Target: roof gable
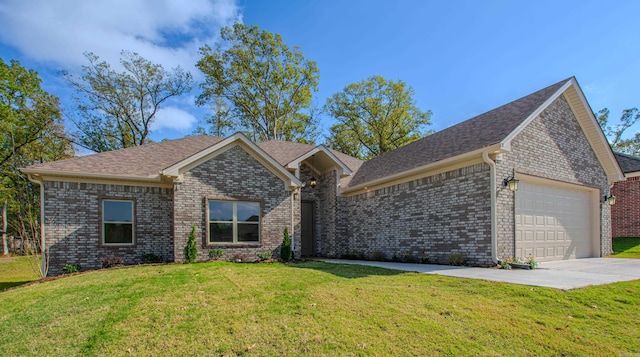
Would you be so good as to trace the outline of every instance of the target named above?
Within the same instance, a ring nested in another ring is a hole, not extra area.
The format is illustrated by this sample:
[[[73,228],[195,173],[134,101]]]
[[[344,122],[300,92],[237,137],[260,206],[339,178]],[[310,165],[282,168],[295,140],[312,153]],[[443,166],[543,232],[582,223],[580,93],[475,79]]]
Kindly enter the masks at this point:
[[[532,121],[559,97],[564,95],[597,158],[607,175],[608,181],[611,183],[618,181],[623,180],[624,176],[615,158],[607,140],[592,111],[575,77],[571,77],[551,96],[538,108],[532,113],[512,132],[502,141],[502,147],[508,150],[513,139]]]
[[[352,173],[351,169],[344,164],[341,160],[336,157],[336,155],[326,147],[322,145],[319,145],[312,150],[297,158],[288,163],[285,167],[292,169],[297,169],[302,162],[307,159],[310,158],[319,153],[323,153],[326,158],[331,162],[330,166],[331,165],[339,167],[342,172],[342,175],[349,175]]]
[[[302,183],[292,174],[267,153],[241,133],[236,133],[220,142],[190,156],[162,170],[162,174],[169,177],[179,177],[182,173],[207,161],[221,153],[236,145],[240,146],[253,157],[279,177],[291,187],[301,187]]]
[[[337,166],[341,169],[343,174],[348,175],[359,168],[362,165],[363,161],[345,154],[329,148],[323,145],[313,146],[315,145],[276,140],[269,140],[271,141],[261,142],[256,144],[282,165],[291,169],[297,169],[300,163],[308,159],[318,153],[322,153],[324,158],[328,160],[327,167]]]

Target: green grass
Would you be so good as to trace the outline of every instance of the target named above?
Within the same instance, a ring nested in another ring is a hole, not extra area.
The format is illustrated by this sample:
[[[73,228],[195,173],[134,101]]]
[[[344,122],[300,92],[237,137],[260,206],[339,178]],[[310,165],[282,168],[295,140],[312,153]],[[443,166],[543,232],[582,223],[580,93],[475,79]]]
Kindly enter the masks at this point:
[[[6,291],[0,293],[0,355],[116,356],[287,355],[294,356],[341,355],[480,355],[484,356],[597,355],[632,355],[640,353],[640,329],[636,328],[640,319],[640,280],[568,291],[388,270],[371,267],[310,262],[297,264],[240,264],[212,262],[187,265],[180,264],[126,268],[86,273]]]
[[[18,256],[0,256],[0,291],[16,286],[24,284],[38,279],[38,275],[36,273],[31,267],[30,259],[34,259],[32,257]]]
[[[621,237],[613,239],[613,250],[614,252],[613,257],[622,258],[631,258],[640,259],[640,237]]]

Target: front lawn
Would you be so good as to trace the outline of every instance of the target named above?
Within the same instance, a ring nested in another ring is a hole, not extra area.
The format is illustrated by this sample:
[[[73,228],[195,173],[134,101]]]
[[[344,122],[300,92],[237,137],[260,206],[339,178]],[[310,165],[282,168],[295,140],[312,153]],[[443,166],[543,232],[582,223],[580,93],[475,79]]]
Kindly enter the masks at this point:
[[[21,256],[10,256],[0,256],[0,291],[4,290],[8,288],[24,284],[38,279],[38,276],[36,272],[31,266],[30,260],[34,259],[33,257]]]
[[[631,258],[640,259],[640,237],[621,237],[613,239],[613,250],[614,252],[613,257],[624,258]]]
[[[186,265],[178,264],[117,269],[91,272],[0,292],[0,355],[110,356],[115,355],[147,356],[322,355],[427,355],[556,356],[634,355],[640,353],[640,308],[640,280],[568,291],[388,270],[370,267],[312,262],[293,264],[241,264],[214,262]]]

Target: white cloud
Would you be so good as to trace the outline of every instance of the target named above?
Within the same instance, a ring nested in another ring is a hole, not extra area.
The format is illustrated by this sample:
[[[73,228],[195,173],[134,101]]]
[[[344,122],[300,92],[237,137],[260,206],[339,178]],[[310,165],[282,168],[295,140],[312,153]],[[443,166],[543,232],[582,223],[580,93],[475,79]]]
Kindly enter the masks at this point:
[[[151,124],[150,129],[153,131],[161,129],[171,129],[185,133],[186,132],[191,129],[196,122],[196,118],[188,112],[177,107],[169,107],[162,108],[157,112],[154,120]]]
[[[118,64],[121,50],[129,50],[137,52],[150,61],[162,64],[167,69],[179,65],[192,72],[198,57],[197,49],[205,43],[212,44],[218,36],[220,27],[242,20],[240,9],[234,0],[95,0],[89,1],[75,0],[42,1],[28,0],[10,0],[0,3],[0,21],[3,25],[0,34],[0,41],[17,48],[27,56],[39,61],[53,63],[71,71],[78,71],[80,66],[87,63],[82,53],[88,51],[93,52],[114,66]]]

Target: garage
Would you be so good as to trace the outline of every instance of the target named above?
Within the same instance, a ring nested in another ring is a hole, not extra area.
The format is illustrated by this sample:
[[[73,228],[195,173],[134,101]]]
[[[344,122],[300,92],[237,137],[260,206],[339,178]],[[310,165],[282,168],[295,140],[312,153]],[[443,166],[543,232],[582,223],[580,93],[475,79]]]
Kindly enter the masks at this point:
[[[515,210],[515,251],[517,257],[524,258],[531,255],[538,261],[560,260],[598,256],[598,235],[594,234],[599,226],[599,219],[596,211],[598,195],[596,190],[566,184],[562,185],[537,182],[530,182],[522,180],[516,193]]]

